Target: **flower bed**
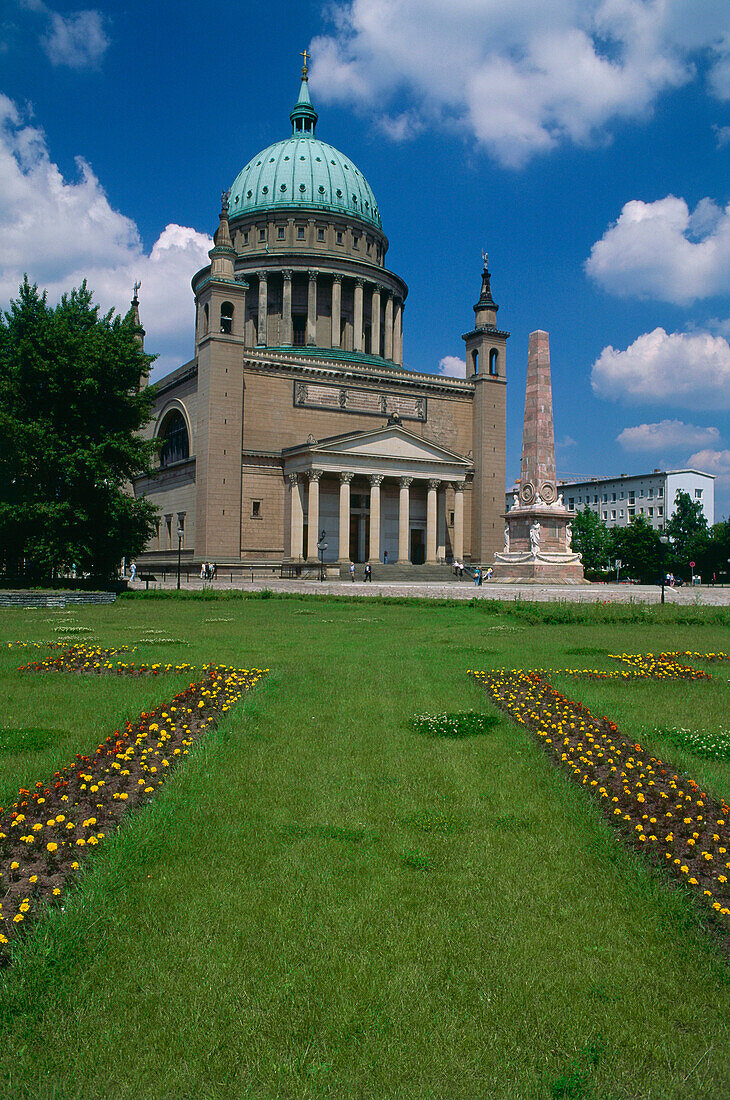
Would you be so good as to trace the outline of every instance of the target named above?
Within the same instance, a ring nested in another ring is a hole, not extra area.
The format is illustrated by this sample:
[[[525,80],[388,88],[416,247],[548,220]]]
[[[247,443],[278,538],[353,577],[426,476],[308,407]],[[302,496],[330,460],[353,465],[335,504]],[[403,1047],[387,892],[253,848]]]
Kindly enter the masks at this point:
[[[730,901],[730,807],[723,801],[709,797],[693,780],[678,774],[635,742],[625,738],[607,717],[596,718],[580,703],[569,699],[550,686],[543,673],[501,670],[469,673],[486,688],[494,704],[517,722],[535,733],[555,764],[564,769],[596,799],[610,822],[620,828],[626,839],[687,883],[730,932]],[[640,657],[633,658],[634,674],[668,678],[670,663],[647,658],[642,666]],[[679,665],[673,675],[680,676]]]
[[[65,887],[77,876],[85,854],[97,847],[130,809],[148,802],[189,750],[197,736],[240,699],[244,692],[252,689],[266,670],[239,669],[210,665],[203,668],[204,676],[167,702],[110,735],[91,755],[78,755],[73,762],[46,782],[39,781],[31,788],[21,789],[15,802],[5,811],[0,809],[0,961],[8,961],[9,944],[46,902],[60,898]],[[166,671],[191,671],[192,665],[135,666],[112,661],[113,651],[74,645],[55,658],[24,666],[35,671],[156,674]]]

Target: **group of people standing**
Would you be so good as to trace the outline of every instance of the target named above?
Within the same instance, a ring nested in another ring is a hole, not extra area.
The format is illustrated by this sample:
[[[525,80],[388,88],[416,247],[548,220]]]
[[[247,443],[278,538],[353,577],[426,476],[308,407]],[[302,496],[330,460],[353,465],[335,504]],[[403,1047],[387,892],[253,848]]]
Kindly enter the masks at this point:
[[[203,582],[209,581],[213,581],[216,579],[217,571],[217,567],[216,563],[202,562],[201,565],[200,577]]]

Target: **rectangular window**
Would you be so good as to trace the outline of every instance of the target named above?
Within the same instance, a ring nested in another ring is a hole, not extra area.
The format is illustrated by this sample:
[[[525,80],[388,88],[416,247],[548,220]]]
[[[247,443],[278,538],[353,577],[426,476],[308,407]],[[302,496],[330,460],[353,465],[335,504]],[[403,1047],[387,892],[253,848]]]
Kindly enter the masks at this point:
[[[701,499],[703,494],[703,490],[701,488],[699,489],[695,489],[695,498],[697,499]]]
[[[277,235],[279,240],[284,240],[285,238],[285,227],[281,226],[279,227],[278,228]]]
[[[639,512],[642,516],[644,514],[644,510],[643,506],[639,508]]]
[[[611,519],[614,520],[616,519],[616,511],[617,510],[613,509],[611,511]]]
[[[261,500],[252,500],[251,518],[261,518]]]
[[[248,244],[249,240],[249,234],[246,230],[243,234],[243,240],[244,244]]]
[[[658,516],[663,516],[663,506],[658,506],[657,511]]]
[[[341,231],[337,231],[336,238],[336,242],[339,246],[343,244],[343,232]]]
[[[644,491],[642,487],[639,491],[639,496],[642,497],[644,496]]]
[[[325,233],[324,228],[318,228],[317,235],[318,233],[318,241],[323,242],[324,242],[325,238]]]
[[[450,518],[449,519],[449,526],[453,527],[454,525],[454,513],[452,510],[449,514]]]
[[[569,509],[572,510],[574,509],[575,499],[576,498],[569,498]]]
[[[659,497],[663,497],[663,489],[664,488],[660,487],[657,490],[657,496]]]
[[[266,240],[266,230],[265,228],[261,228],[260,230],[259,228],[259,240],[262,242]]]
[[[359,235],[355,234],[353,236],[353,249],[359,249]]]
[[[611,495],[611,499],[614,503],[617,499],[616,493],[614,491]]]
[[[651,517],[653,517],[654,513],[654,511],[653,507],[649,507],[648,510],[648,515]]]
[[[629,518],[631,518],[635,517],[636,511],[635,507],[629,507],[628,510],[628,514]]]
[[[649,487],[647,491],[647,496],[650,498],[654,497],[653,496],[653,488]]]
[[[607,512],[605,510],[602,514],[602,518],[605,522],[607,520],[608,516]]]
[[[303,226],[297,226],[297,240],[304,240],[305,236],[305,230]]]
[[[602,499],[603,503],[606,503],[608,500],[608,495],[604,493]]]
[[[620,493],[620,499],[623,500],[624,498],[624,493],[622,490]]]
[[[624,516],[624,509],[619,509],[619,517],[622,519]]]
[[[598,504],[599,502],[599,497],[596,493],[594,496],[594,504]]]

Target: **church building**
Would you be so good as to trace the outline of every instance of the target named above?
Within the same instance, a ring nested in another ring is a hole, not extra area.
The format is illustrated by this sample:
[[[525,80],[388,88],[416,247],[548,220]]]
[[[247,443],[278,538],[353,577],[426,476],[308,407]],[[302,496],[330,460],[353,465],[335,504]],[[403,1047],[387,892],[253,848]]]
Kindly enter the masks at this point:
[[[148,432],[162,440],[157,476],[138,478],[133,490],[150,498],[160,509],[159,527],[141,560],[148,569],[174,563],[181,538],[183,561],[190,567],[207,560],[235,570],[243,565],[315,562],[323,531],[326,563],[387,562],[419,566],[458,559],[486,563],[502,548],[505,480],[506,332],[498,328],[486,257],[473,326],[465,335],[467,378],[452,378],[407,370],[403,360],[406,283],[386,265],[388,245],[375,195],[353,160],[316,136],[318,115],[310,99],[305,63],[299,98],[290,114],[291,134],[251,157],[224,196],[209,264],[192,278],[196,314],[194,358],[155,383],[156,407]]]

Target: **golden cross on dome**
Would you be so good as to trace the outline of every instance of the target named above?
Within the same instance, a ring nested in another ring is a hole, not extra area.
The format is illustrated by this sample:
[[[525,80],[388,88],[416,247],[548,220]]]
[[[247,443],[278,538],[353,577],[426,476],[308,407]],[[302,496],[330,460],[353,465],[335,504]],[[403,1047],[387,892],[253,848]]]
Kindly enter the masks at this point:
[[[308,72],[308,60],[311,55],[309,55],[307,49],[299,53],[304,59],[304,63],[302,69],[302,73],[303,77],[306,77]]]

